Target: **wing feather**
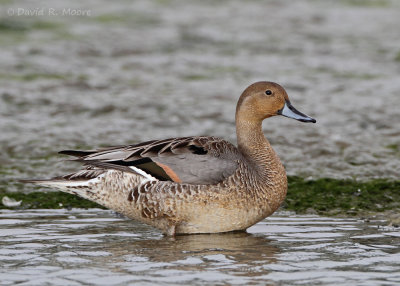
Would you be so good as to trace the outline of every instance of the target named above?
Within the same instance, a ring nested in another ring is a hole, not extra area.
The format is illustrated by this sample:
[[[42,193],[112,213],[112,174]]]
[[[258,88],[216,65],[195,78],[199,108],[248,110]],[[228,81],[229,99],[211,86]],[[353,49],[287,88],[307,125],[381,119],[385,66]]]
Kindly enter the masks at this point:
[[[234,145],[220,138],[203,136],[205,137],[187,137],[148,141],[133,145],[119,146],[87,151],[78,151],[70,150],[62,151],[59,153],[79,157],[77,160],[81,161],[87,165],[93,164],[99,166],[101,162],[109,164],[106,166],[114,165],[123,167],[134,166],[147,172],[162,180],[169,180],[192,184],[216,184],[229,176],[236,170],[240,154]]]

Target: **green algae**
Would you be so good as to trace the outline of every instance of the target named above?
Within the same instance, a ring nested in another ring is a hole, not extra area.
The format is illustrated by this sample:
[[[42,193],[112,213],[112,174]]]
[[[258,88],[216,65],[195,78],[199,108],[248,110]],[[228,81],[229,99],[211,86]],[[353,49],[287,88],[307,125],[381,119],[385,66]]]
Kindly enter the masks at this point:
[[[63,28],[63,25],[57,22],[51,21],[33,21],[28,19],[20,20],[16,20],[8,18],[0,18],[0,31],[4,33],[21,33],[29,31],[38,30],[51,30]]]
[[[391,150],[395,152],[398,152],[400,147],[400,144],[390,144],[385,146],[386,148]]]
[[[139,26],[149,26],[156,25],[160,24],[160,20],[156,14],[152,13],[143,13],[135,12],[125,13],[123,12],[119,14],[112,13],[114,14],[104,14],[93,17],[92,19],[97,22],[103,24],[123,24]]]
[[[394,60],[398,62],[400,61],[400,51],[398,52],[397,53],[395,57]]]
[[[292,210],[298,213],[314,212],[318,214],[329,215],[345,214],[350,215],[355,215],[367,212],[381,212],[391,210],[400,209],[400,181],[393,181],[385,179],[374,179],[369,181],[343,180],[325,178],[314,180],[308,180],[298,177],[289,177],[289,183],[288,194],[284,206],[288,210]]]
[[[66,209],[75,208],[103,208],[103,207],[95,203],[67,193],[59,192],[38,192],[34,192],[28,193],[15,192],[11,193],[0,193],[0,197],[8,196],[6,197],[12,198],[18,201],[22,200],[21,206],[10,208],[13,209],[57,209],[68,208]],[[0,203],[0,209],[7,209],[9,208]]]
[[[5,80],[25,81],[32,81],[40,79],[46,79],[63,80],[67,78],[67,76],[65,75],[59,74],[39,73],[16,74],[8,74],[0,73],[0,79]]]
[[[344,180],[325,178],[314,180],[307,180],[303,178],[293,176],[289,178],[289,184],[288,193],[283,208],[298,213],[315,213],[321,215],[360,215],[373,212],[382,212],[400,209],[400,181],[392,181],[384,179],[375,179],[363,182],[354,180]],[[22,205],[16,208],[25,209],[44,209],[48,208],[52,209],[67,208],[103,208],[97,204],[70,194],[59,192],[47,192],[35,191],[30,193],[14,192],[6,192],[4,187],[0,192],[0,197],[7,196],[18,201],[22,199]],[[0,209],[6,209],[5,205],[0,205]]]
[[[197,81],[206,80],[210,79],[211,76],[204,74],[187,74],[182,76],[182,79],[186,81]]]
[[[0,39],[0,46],[14,46],[28,41],[30,37],[36,39],[37,37],[32,34],[38,31],[42,31],[42,32],[52,36],[46,39],[42,38],[40,40],[41,45],[45,42],[51,41],[59,39],[65,40],[66,39],[71,39],[80,38],[76,35],[73,35],[68,32],[67,27],[62,23],[58,21],[42,20],[38,20],[34,17],[0,17],[0,32],[2,36]]]
[[[395,156],[400,156],[400,144],[388,144],[390,145],[386,145],[385,148],[389,150],[389,152]]]
[[[342,0],[341,2],[350,6],[367,7],[375,8],[378,7],[387,7],[391,5],[390,1],[386,0]]]

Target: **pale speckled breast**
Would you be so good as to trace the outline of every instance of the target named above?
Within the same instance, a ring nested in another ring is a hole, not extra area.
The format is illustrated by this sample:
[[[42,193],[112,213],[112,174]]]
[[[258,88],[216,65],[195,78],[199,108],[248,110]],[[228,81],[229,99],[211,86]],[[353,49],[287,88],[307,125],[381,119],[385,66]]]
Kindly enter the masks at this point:
[[[193,197],[188,201],[177,207],[177,211],[182,213],[186,219],[181,221],[177,226],[176,233],[207,232],[220,232],[238,230],[243,230],[263,219],[271,214],[278,208],[285,198],[287,187],[287,183],[286,174],[282,166],[281,172],[273,174],[268,178],[262,177],[258,173],[250,171],[247,165],[240,163],[238,168],[234,174],[219,184],[211,188],[208,186],[202,186],[197,196]]]

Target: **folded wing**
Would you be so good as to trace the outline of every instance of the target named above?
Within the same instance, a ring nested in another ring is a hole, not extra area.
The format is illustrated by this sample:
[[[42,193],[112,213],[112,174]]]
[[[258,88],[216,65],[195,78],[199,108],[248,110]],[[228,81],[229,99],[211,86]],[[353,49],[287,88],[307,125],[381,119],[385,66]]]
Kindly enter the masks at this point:
[[[150,141],[133,145],[119,146],[87,151],[80,151],[68,150],[62,151],[59,153],[74,156],[89,166],[95,166],[106,165],[110,168],[120,169],[128,167],[135,167],[160,180],[192,184],[215,184],[223,180],[232,174],[236,169],[238,165],[239,153],[234,145],[222,139],[214,137],[184,137]]]

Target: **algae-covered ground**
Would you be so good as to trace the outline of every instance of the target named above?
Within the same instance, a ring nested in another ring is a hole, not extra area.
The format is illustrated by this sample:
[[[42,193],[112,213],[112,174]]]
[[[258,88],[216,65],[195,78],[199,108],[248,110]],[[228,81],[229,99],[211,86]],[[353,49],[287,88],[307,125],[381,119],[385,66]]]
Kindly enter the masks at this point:
[[[22,199],[22,208],[73,207],[92,207],[91,203],[60,193],[42,193],[42,189],[18,183],[20,178],[47,178],[76,170],[77,166],[61,161],[56,154],[61,149],[89,149],[107,145],[130,144],[148,140],[179,136],[214,135],[235,142],[234,114],[236,101],[244,88],[254,81],[267,80],[278,82],[285,87],[294,106],[301,111],[317,119],[317,124],[306,124],[280,117],[269,119],[264,123],[264,132],[282,160],[291,179],[285,208],[302,212],[325,214],[360,214],[364,211],[398,210],[400,171],[399,93],[400,41],[400,2],[387,0],[297,1],[191,1],[160,0],[148,1],[28,1],[8,0],[0,3],[0,195]]]

